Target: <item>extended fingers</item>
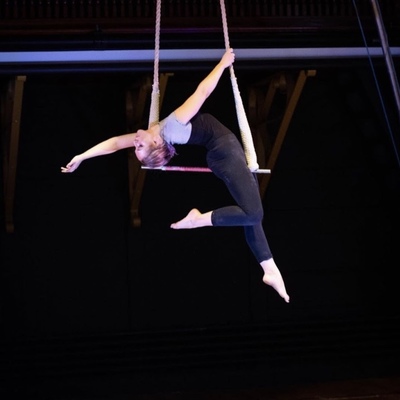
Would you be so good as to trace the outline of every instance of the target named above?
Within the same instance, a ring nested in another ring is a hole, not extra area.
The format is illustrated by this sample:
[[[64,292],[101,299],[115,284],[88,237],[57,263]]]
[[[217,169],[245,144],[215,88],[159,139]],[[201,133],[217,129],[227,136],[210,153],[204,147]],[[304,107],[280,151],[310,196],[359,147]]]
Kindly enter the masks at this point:
[[[67,167],[61,167],[61,172],[66,173],[73,172],[74,168],[73,168],[69,165],[65,166]]]

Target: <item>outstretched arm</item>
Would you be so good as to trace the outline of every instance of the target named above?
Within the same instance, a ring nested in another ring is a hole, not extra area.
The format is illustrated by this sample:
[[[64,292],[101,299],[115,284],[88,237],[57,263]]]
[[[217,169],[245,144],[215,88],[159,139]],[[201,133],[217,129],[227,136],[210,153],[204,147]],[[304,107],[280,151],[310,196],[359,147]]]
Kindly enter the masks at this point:
[[[113,137],[102,142],[94,146],[82,153],[73,157],[71,161],[64,167],[61,167],[61,172],[65,173],[69,173],[75,171],[84,160],[95,157],[110,154],[122,149],[134,146],[133,145],[134,133],[130,133],[132,134],[127,134]]]
[[[182,123],[184,124],[188,123],[197,112],[198,112],[205,101],[213,91],[217,85],[225,69],[231,65],[232,65],[235,59],[235,55],[232,49],[228,49],[224,54],[220,61],[214,68],[200,83],[193,94],[179,107],[175,111],[176,118]]]

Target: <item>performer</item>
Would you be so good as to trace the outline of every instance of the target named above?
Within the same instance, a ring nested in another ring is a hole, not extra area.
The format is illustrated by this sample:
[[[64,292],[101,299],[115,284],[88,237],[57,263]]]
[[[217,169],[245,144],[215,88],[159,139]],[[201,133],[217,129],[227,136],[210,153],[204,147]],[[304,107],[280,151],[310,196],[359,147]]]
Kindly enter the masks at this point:
[[[154,168],[166,165],[175,154],[174,144],[202,145],[207,149],[207,164],[214,174],[224,182],[237,204],[202,213],[195,207],[181,220],[170,225],[172,229],[191,229],[209,226],[243,226],[247,243],[263,270],[263,282],[270,286],[288,303],[289,299],[282,276],[274,260],[262,226],[263,210],[257,179],[247,166],[244,150],[236,136],[226,127],[210,114],[201,114],[200,110],[204,102],[214,90],[226,68],[234,62],[235,58],[233,50],[229,49],[210,73],[203,79],[189,98],[166,118],[148,129],[110,138],[74,157],[65,167],[60,167],[63,174],[75,171],[84,160],[94,157],[109,154],[125,148],[134,147],[136,156],[143,165]]]

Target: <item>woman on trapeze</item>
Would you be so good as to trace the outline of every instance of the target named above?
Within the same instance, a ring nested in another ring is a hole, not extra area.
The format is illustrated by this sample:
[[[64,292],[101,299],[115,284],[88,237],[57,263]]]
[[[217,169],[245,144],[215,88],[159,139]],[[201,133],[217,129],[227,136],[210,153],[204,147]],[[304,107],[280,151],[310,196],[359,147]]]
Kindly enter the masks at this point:
[[[214,90],[226,68],[233,64],[235,57],[233,50],[229,49],[224,54],[219,62],[209,74],[200,82],[195,91],[186,101],[167,117],[148,129],[110,138],[75,156],[65,167],[61,167],[61,172],[68,173],[75,171],[83,160],[112,153],[122,149],[134,147],[136,156],[143,165],[152,168],[158,168],[166,165],[175,154],[174,144],[203,145],[207,150],[206,158],[208,166],[216,176],[224,182],[237,204],[202,213],[194,207],[183,219],[171,224],[171,229],[191,229],[209,226],[243,226],[247,243],[263,270],[263,282],[273,288],[288,303],[289,299],[282,276],[274,260],[262,226],[263,209],[257,180],[248,167],[242,146],[236,136],[226,127],[211,115],[199,113],[202,105]]]

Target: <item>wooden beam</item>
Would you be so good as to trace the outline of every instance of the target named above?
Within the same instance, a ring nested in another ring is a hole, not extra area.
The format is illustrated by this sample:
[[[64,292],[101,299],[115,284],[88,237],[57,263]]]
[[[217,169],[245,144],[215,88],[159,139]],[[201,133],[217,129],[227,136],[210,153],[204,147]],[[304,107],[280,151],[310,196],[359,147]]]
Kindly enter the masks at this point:
[[[299,73],[293,89],[290,94],[286,108],[271,152],[267,164],[267,168],[273,170],[275,165],[290,123],[307,79],[309,76],[315,76],[316,72],[315,70],[301,70]],[[264,195],[271,177],[271,175],[267,175],[260,177],[260,191],[262,198]]]
[[[268,119],[277,92],[287,91],[287,83],[284,72],[280,72],[262,81],[252,85],[249,89],[249,119],[251,122],[257,156],[259,165],[267,165],[268,153],[272,147],[271,140],[272,135],[269,134],[268,129]],[[263,92],[266,86],[266,93]]]
[[[20,126],[24,85],[26,80],[26,76],[17,76],[9,82],[6,95],[2,96],[3,100],[2,105],[3,122],[2,124],[3,144],[4,158],[3,156],[4,166],[4,191],[5,217],[6,233],[14,233],[14,202],[16,182],[16,177],[20,131]]]
[[[128,89],[126,98],[127,118],[127,130],[132,133],[141,127],[146,126],[147,120],[145,123],[144,113],[148,99],[151,97],[152,83],[149,75],[137,84]],[[136,157],[133,149],[128,149],[128,169],[130,203],[130,211],[131,223],[133,227],[137,228],[141,226],[141,221],[139,211],[140,205],[146,174],[146,170],[142,169],[141,164]],[[162,103],[168,80],[173,74],[169,73],[164,73],[160,75],[159,88],[160,86],[160,98],[159,107],[161,108]]]
[[[150,94],[152,85],[151,76],[147,76],[127,89],[126,96],[127,132],[133,132],[137,130],[145,124],[144,117],[144,112],[147,98]],[[145,176],[144,171],[141,171],[140,164],[135,155],[133,149],[128,149],[128,173],[129,185],[130,207],[130,213],[131,223],[133,227],[140,227],[141,223],[139,212],[139,207]]]
[[[316,70],[301,70],[298,74],[295,84],[290,76],[283,73],[276,74],[268,80],[258,84],[254,85],[250,88],[249,103],[249,114],[253,131],[256,137],[255,141],[257,156],[259,160],[259,164],[265,164],[265,168],[273,171],[289,126],[307,78],[316,74]],[[286,104],[280,124],[274,140],[271,139],[273,135],[267,131],[267,121],[278,89],[286,94]],[[264,197],[269,182],[271,178],[271,174],[258,176],[261,197]],[[267,91],[264,97],[262,96],[260,86],[268,85]]]

